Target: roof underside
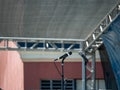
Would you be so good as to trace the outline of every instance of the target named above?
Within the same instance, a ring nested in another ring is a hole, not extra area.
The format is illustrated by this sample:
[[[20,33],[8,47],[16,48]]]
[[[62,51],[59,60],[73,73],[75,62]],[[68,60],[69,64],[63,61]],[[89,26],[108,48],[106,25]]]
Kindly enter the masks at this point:
[[[0,0],[0,36],[3,37],[21,37],[40,38],[54,38],[73,39],[85,39],[94,29],[100,21],[110,10],[116,3],[116,0]]]

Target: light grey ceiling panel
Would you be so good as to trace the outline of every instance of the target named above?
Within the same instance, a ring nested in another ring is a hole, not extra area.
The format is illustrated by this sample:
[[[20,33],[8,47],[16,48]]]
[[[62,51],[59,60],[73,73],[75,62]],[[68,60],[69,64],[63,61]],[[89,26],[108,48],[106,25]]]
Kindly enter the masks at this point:
[[[41,38],[52,38],[79,39],[85,39],[88,35],[88,34],[92,32],[96,26],[105,15],[109,12],[112,7],[116,4],[117,0],[0,0],[0,36],[5,37],[22,37]]]

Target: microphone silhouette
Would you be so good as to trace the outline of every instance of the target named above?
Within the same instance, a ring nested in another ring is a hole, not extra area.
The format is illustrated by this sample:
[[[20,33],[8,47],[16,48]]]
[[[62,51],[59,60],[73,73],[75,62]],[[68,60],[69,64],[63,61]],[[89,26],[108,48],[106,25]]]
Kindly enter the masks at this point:
[[[64,59],[69,56],[73,54],[72,53],[71,51],[69,52],[68,52],[54,60],[55,61],[59,60],[60,59]]]

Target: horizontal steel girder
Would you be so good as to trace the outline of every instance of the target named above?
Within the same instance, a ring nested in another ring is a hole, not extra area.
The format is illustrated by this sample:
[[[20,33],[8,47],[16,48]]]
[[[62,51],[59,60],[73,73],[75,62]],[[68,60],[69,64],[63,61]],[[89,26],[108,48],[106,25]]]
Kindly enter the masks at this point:
[[[80,43],[84,41],[83,40],[77,39],[62,39],[46,38],[27,38],[11,37],[0,37],[0,41],[4,43],[4,45],[0,46],[0,50],[33,50],[48,51],[79,51],[80,49]],[[11,47],[9,42],[13,42],[17,47]]]

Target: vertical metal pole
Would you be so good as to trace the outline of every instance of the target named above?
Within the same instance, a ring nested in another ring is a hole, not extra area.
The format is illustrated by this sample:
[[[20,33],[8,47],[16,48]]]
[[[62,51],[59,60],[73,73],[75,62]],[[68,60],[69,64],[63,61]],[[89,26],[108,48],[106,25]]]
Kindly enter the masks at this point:
[[[95,50],[92,55],[92,78],[91,76],[92,82],[92,89],[90,90],[96,90],[96,83],[95,79],[96,75],[95,72],[96,74],[95,70],[96,66],[95,68],[95,58],[96,60],[95,54]]]
[[[86,69],[85,65],[85,61],[82,57],[82,90],[86,90]]]
[[[82,57],[82,90],[86,90],[86,69],[85,65],[85,61]],[[83,48],[84,44],[85,43],[81,42],[81,49],[83,52]]]
[[[62,90],[65,90],[65,88],[64,85],[65,87],[64,82],[64,59],[65,59],[64,57],[61,63],[62,69]]]

